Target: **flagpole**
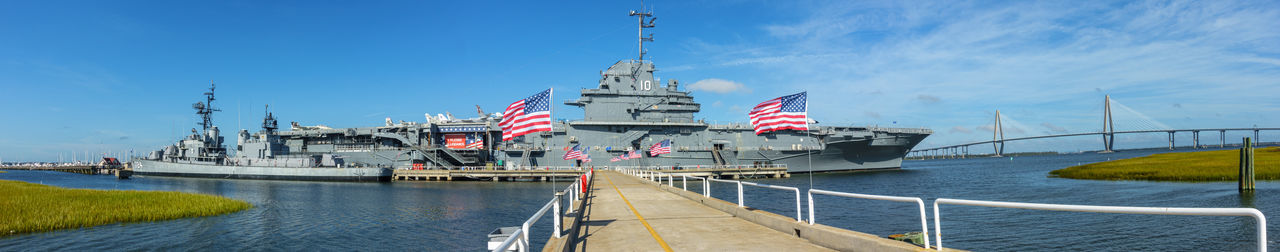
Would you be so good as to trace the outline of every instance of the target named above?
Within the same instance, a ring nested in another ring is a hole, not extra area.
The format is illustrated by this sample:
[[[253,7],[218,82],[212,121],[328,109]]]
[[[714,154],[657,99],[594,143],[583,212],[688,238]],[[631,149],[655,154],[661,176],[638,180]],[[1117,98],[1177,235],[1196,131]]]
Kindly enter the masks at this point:
[[[809,168],[808,166],[809,174],[809,187],[811,191],[813,188],[813,172],[812,167],[811,148],[806,147],[806,151],[808,162]],[[808,102],[807,91],[805,91],[805,117],[806,131],[805,129],[806,134],[806,138],[810,138],[812,140],[810,133],[810,128],[808,114],[809,110]]]
[[[549,117],[552,119],[552,123],[550,123],[551,132],[554,132],[555,117],[554,116],[554,107],[555,107],[553,95],[554,93],[554,88],[550,86],[549,90],[548,95]],[[553,195],[556,191],[555,180],[554,171],[549,171],[551,176],[548,176],[552,183],[552,187]]]

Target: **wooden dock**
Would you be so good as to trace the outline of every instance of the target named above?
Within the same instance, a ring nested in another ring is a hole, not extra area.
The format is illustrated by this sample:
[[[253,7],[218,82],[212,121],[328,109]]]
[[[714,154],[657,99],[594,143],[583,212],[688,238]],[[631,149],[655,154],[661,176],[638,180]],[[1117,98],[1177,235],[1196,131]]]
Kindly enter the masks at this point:
[[[560,168],[562,169],[548,169],[508,170],[486,169],[430,169],[422,170],[400,169],[394,171],[392,177],[393,181],[453,181],[458,180],[481,181],[547,181],[552,178],[565,179],[573,179],[583,174],[582,170]],[[751,167],[715,168],[653,169],[658,171],[676,176],[682,175],[723,179],[785,178],[791,177],[784,165],[783,167]]]
[[[393,173],[393,180],[398,181],[443,181],[466,180],[493,181],[519,181],[523,180],[536,181],[546,181],[553,178],[571,180],[583,174],[585,171],[575,170],[463,170],[442,170],[395,170]]]
[[[50,171],[65,172],[89,175],[111,175],[123,179],[127,178],[132,175],[132,170],[125,168],[119,168],[96,165],[80,165],[78,166],[12,166],[0,168],[0,170],[20,170],[43,171]]]

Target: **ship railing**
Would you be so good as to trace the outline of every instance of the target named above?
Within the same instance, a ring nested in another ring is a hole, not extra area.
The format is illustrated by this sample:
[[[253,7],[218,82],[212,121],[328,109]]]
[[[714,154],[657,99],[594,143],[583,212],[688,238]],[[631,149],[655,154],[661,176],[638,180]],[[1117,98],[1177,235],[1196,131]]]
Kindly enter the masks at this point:
[[[1205,216],[1236,216],[1251,217],[1256,220],[1257,245],[1258,251],[1267,252],[1266,219],[1261,212],[1253,208],[1181,208],[1108,206],[1051,204],[989,201],[937,198],[933,205],[934,233],[937,244],[937,250],[941,251],[943,247],[940,233],[941,221],[939,205],[947,204],[985,207],[1006,208],[1053,211],[1134,214],[1157,215],[1182,215]]]
[[[689,165],[667,166],[610,166],[612,167],[622,169],[651,170],[664,170],[668,171],[677,170],[735,170],[748,169],[771,168],[787,168],[788,166],[784,164],[765,164],[763,165],[722,165],[718,166],[714,165]]]
[[[916,197],[887,196],[881,195],[862,194],[841,192],[816,189],[809,189],[807,195],[809,218],[808,220],[810,225],[816,224],[815,205],[814,194],[826,195],[853,198],[901,202],[916,203],[918,206],[921,225],[921,233],[923,237],[924,247],[929,249],[930,243],[927,231],[928,227],[924,201],[920,198]]]
[[[577,179],[564,190],[556,192],[554,197],[527,220],[521,224],[520,228],[514,232],[499,245],[490,251],[508,251],[514,246],[521,252],[526,252],[530,250],[529,236],[530,232],[530,227],[545,216],[549,211],[553,213],[553,228],[552,237],[559,238],[565,235],[561,225],[563,218],[574,211],[572,206],[573,200],[580,200],[582,197],[584,176],[587,182],[591,183],[594,173],[589,171],[585,174],[586,175]],[[568,202],[569,208],[567,212],[562,212],[561,202],[565,200],[564,195],[569,195]],[[588,187],[591,185],[584,185]]]

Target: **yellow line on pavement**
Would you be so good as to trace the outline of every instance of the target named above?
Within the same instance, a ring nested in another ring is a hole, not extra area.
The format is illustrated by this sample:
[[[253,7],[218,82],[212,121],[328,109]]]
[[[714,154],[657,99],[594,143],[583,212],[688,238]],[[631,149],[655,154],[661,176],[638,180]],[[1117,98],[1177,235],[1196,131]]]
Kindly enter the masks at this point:
[[[669,252],[673,251],[667,243],[656,232],[650,225],[638,212],[614,184],[609,176],[605,175],[606,178],[610,184],[613,188],[623,200],[633,213],[641,222],[651,235],[659,244],[663,249],[664,251]]]

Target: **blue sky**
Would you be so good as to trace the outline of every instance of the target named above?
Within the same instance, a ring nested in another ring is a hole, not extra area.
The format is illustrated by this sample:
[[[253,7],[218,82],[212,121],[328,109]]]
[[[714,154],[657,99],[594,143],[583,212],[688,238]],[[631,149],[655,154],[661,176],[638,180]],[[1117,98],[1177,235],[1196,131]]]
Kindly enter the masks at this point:
[[[560,103],[595,85],[599,72],[614,62],[636,57],[636,20],[625,14],[640,4],[629,1],[530,2],[522,1],[10,1],[0,5],[0,122],[0,159],[55,161],[60,154],[153,149],[169,143],[192,128],[197,118],[190,107],[212,80],[219,83],[216,122],[226,133],[238,128],[256,129],[266,103],[281,121],[344,127],[377,126],[386,118],[423,122],[423,113],[473,116],[475,104],[495,113],[512,101],[554,86],[557,118],[581,118],[581,110]],[[940,1],[647,1],[657,15],[656,42],[646,45],[662,79],[678,79],[705,106],[699,116],[715,122],[746,122],[745,109],[770,98],[810,90],[810,116],[825,124],[927,127],[936,131],[921,147],[989,140],[994,111],[1001,109],[1007,137],[1099,130],[1103,96],[1109,94],[1125,109],[1114,109],[1118,130],[1157,128],[1280,126],[1280,3],[1272,1],[998,2]],[[1009,151],[1074,151],[1100,148],[1102,139],[1083,137],[1010,144]],[[1165,134],[1121,135],[1119,147],[1153,147],[1163,145]],[[1280,134],[1266,133],[1263,141],[1280,141]],[[1202,135],[1206,142],[1216,142],[1216,134]],[[1179,135],[1180,145],[1191,138]]]

